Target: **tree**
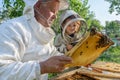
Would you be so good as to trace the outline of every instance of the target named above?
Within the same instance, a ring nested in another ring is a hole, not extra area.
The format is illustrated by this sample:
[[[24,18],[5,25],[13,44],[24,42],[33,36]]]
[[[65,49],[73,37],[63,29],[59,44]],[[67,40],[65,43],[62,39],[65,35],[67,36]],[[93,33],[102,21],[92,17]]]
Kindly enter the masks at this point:
[[[120,63],[120,56],[119,58],[120,54],[120,46],[117,46],[115,47],[112,46],[104,52],[97,60],[105,61],[114,62]]]
[[[90,28],[94,27],[98,29],[100,31],[104,29],[102,25],[101,25],[99,20],[95,19],[94,18],[91,22],[91,24]]]
[[[110,3],[109,11],[110,13],[117,12],[116,15],[119,15],[120,13],[120,0],[104,0]]]
[[[6,16],[10,18],[14,18],[14,17],[17,17],[22,15],[23,9],[24,8],[25,4],[23,0],[3,0],[3,8],[4,8],[3,14],[4,12],[7,12]],[[4,15],[4,14],[3,15]]]
[[[114,35],[119,35],[120,37],[120,25],[119,21],[114,21],[108,22],[107,20],[105,27],[106,32],[109,37],[114,38],[116,36]]]

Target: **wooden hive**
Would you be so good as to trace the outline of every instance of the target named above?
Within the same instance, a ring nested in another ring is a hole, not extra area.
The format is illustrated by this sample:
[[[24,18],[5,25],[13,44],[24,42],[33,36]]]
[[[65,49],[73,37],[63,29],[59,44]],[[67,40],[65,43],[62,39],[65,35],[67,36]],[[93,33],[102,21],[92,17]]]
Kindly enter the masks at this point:
[[[120,64],[115,63],[111,63],[109,64],[109,62],[97,62],[97,63],[90,65],[92,66],[86,67],[81,67],[81,68],[70,71],[60,74],[55,77],[50,79],[51,80],[120,80],[120,72],[118,71],[114,71],[117,69],[113,69],[113,68],[110,70],[106,68],[101,67],[99,66],[103,66],[104,63],[106,67],[106,65],[110,64],[109,65],[109,67],[112,67],[114,65],[112,64],[120,65]]]

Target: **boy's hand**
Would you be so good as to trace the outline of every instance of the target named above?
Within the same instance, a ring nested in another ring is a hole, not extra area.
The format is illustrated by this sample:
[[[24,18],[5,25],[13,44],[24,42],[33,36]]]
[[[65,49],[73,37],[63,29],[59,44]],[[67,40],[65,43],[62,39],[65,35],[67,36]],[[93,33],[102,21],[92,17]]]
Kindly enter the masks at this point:
[[[67,44],[66,47],[68,51],[72,49],[74,47],[70,44]]]

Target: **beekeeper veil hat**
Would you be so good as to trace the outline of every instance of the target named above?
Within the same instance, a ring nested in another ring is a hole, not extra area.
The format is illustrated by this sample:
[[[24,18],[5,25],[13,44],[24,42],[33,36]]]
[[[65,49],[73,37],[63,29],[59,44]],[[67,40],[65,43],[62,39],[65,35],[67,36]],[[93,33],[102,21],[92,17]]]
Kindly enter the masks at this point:
[[[33,8],[35,4],[38,0],[24,0],[25,4],[25,8],[24,9],[23,14],[28,14],[32,16],[34,16],[34,8]],[[60,2],[59,10],[64,10],[68,8],[69,7],[69,3],[68,0],[59,0]],[[43,2],[52,1],[50,0],[40,0]]]
[[[80,40],[82,37],[82,35],[83,37],[87,30],[87,24],[85,20],[85,19],[82,18],[78,13],[73,10],[66,10],[61,14],[60,19],[60,23],[59,21],[61,29],[63,38],[65,41],[69,43],[69,40],[67,40],[66,33],[66,28],[71,24],[77,21],[80,21],[79,30],[76,32],[80,35],[77,36],[78,40],[74,41],[75,42],[81,41]],[[71,19],[69,21],[65,22],[65,19],[66,21],[67,19]],[[65,26],[62,25],[64,22],[66,23],[63,25]]]

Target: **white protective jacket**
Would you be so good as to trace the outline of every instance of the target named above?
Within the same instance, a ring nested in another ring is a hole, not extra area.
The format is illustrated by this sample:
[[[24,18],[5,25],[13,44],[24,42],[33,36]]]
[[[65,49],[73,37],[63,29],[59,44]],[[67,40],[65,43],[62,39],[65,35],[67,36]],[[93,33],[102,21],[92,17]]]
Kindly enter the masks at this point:
[[[50,28],[46,28],[44,27],[35,20],[35,18],[30,15],[27,14],[27,15],[22,16],[11,20],[6,22],[1,25],[0,26],[0,80],[37,80],[47,80],[47,74],[42,74],[40,73],[41,69],[39,63],[41,61],[43,61],[47,59],[52,56],[57,55],[59,55],[59,52],[56,51],[56,49],[53,44],[54,37],[55,35],[52,29]]]

